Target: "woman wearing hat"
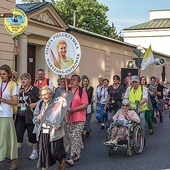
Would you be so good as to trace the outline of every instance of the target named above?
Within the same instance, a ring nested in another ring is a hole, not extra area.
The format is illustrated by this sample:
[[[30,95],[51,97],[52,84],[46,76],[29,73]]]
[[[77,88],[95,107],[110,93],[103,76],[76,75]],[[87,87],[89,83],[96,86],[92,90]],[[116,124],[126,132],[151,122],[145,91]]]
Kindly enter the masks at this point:
[[[39,101],[39,89],[36,87],[31,85],[31,75],[28,73],[23,73],[21,76],[21,87],[19,91],[19,104],[16,121],[16,131],[17,135],[18,145],[22,143],[25,131],[27,130],[28,134],[28,138],[30,143],[32,143],[33,150],[29,158],[30,159],[32,160],[38,158],[37,150],[37,146],[36,135],[32,133],[34,128],[34,125],[32,121],[33,117],[33,111],[36,106],[38,101]]]
[[[140,123],[140,119],[137,114],[134,110],[129,110],[130,108],[130,101],[126,99],[125,98],[122,102],[122,104],[121,109],[117,111],[117,112],[113,117],[113,122],[115,123],[121,121],[119,120],[124,121],[131,120],[136,122],[139,123]],[[125,137],[127,129],[127,127],[123,126],[114,126],[112,129],[111,135],[111,139],[105,143],[108,144],[115,144],[115,145],[117,144],[119,140],[123,140]]]

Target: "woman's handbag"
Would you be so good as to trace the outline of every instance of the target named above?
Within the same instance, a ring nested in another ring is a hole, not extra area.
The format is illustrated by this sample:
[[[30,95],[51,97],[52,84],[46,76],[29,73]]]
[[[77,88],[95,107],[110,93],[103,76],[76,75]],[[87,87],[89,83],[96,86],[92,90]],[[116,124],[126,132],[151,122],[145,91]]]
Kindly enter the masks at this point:
[[[117,102],[116,101],[111,99],[109,102],[108,107],[107,105],[107,109],[110,113],[113,109],[114,111],[117,107]]]
[[[91,104],[89,104],[86,111],[88,113],[86,114],[92,113],[92,108]]]

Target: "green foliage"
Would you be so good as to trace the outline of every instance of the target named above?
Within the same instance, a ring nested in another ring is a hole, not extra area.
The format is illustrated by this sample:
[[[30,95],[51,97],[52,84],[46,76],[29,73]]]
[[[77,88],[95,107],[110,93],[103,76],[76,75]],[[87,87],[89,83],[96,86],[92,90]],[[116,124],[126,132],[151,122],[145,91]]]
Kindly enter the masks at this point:
[[[72,25],[73,25],[73,20],[74,16],[73,16],[76,11],[77,16],[76,23],[76,27],[89,31],[102,35],[115,39],[123,41],[123,37],[117,34],[116,29],[113,23],[111,27],[109,24],[109,22],[106,13],[109,9],[108,7],[102,4],[101,4],[95,0],[59,0],[56,2],[53,0],[51,0],[54,6],[61,15],[67,24]]]
[[[109,22],[109,21],[106,14],[109,9],[107,5],[101,4],[95,0],[51,0],[51,2],[67,24],[72,25],[73,25],[74,19],[74,13],[76,13],[76,27],[99,34],[104,36],[122,41],[124,41],[122,36],[117,34],[116,29],[113,23],[110,27]],[[30,2],[44,2],[47,0],[30,0]]]

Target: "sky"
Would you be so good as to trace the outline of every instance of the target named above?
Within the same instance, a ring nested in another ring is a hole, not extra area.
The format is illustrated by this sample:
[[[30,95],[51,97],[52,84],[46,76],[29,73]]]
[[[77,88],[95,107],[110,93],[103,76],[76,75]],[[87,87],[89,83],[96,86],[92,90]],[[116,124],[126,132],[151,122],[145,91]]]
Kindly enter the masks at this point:
[[[109,21],[110,25],[113,21],[115,28],[116,26],[117,33],[118,33],[124,29],[141,23],[149,21],[149,11],[152,10],[160,10],[169,9],[170,11],[170,0],[96,0],[99,2],[109,7],[109,12],[108,10],[107,14]]]
[[[96,0],[99,2],[109,7],[109,12],[108,10],[107,15],[109,20],[109,24],[114,23],[114,25],[116,28],[117,33],[118,33],[124,29],[141,23],[149,21],[149,11],[152,10],[157,10],[170,9],[170,0]],[[23,1],[21,0],[16,0],[17,3],[21,3]]]

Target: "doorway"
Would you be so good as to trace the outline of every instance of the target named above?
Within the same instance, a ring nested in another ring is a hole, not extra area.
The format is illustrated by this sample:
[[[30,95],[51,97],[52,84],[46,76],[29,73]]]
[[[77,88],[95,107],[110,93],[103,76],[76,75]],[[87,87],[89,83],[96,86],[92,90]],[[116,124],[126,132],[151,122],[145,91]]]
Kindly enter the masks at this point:
[[[35,64],[36,60],[36,47],[37,46],[28,44],[28,48],[27,52],[28,50],[27,54],[28,52],[27,57],[27,72],[31,75],[32,79],[32,84],[34,84],[35,80],[35,70],[36,62]]]

